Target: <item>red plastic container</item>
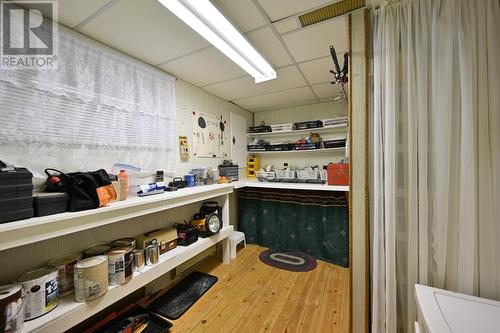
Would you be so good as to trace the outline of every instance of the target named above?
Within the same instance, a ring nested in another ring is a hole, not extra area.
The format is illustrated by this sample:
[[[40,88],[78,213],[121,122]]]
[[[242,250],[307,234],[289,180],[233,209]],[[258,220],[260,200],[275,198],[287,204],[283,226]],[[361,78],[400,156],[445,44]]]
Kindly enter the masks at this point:
[[[328,181],[328,185],[342,185],[346,186],[349,185],[349,164],[347,163],[330,163],[327,167]]]

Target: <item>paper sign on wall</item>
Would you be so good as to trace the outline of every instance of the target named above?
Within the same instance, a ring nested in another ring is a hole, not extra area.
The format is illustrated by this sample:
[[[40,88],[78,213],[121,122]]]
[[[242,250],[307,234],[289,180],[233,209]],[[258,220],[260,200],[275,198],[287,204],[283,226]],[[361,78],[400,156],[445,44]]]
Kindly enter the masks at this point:
[[[193,155],[196,157],[225,157],[224,148],[226,145],[227,136],[226,132],[226,121],[222,119],[222,116],[218,117],[213,115],[193,111],[192,122],[193,135],[192,139],[193,145]]]

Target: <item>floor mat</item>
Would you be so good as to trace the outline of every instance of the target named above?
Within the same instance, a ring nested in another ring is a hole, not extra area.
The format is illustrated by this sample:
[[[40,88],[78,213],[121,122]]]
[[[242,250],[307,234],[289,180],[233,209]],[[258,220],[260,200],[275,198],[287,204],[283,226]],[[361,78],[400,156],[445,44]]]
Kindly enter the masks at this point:
[[[304,253],[296,251],[287,252],[281,251],[276,251],[271,249],[267,249],[260,253],[259,258],[262,262],[270,266],[281,269],[291,271],[299,272],[303,272],[312,270],[316,267],[317,263],[314,257]]]
[[[199,272],[192,272],[184,279],[153,302],[148,308],[151,311],[159,314],[169,319],[175,320],[181,317],[197,300],[217,282],[218,278],[214,276]]]

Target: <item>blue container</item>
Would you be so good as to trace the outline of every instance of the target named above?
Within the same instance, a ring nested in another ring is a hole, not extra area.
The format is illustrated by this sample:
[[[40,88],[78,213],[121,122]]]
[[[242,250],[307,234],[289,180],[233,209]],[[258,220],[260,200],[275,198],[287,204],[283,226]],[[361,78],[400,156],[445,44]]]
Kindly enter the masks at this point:
[[[194,174],[186,174],[184,177],[184,179],[187,183],[187,187],[193,187],[194,185]]]

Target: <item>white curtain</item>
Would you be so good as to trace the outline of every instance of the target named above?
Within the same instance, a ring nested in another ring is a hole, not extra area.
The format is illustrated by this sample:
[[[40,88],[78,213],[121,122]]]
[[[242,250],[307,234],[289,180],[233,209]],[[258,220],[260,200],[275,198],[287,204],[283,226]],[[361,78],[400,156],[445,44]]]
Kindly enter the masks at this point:
[[[164,170],[168,172],[175,170],[177,143],[175,91],[175,78],[152,67],[90,40],[63,27],[59,27],[58,39],[58,69],[0,69],[0,160],[27,167],[39,177],[46,178],[41,172],[48,167],[57,168],[66,171],[84,171],[101,168],[111,171],[113,163],[128,163],[147,171]]]
[[[371,149],[372,311],[372,332],[411,332],[416,315],[416,304],[414,300],[414,284],[419,283],[494,299],[500,298],[500,0],[406,0],[381,7],[372,12],[373,62],[373,106],[370,131]]]

